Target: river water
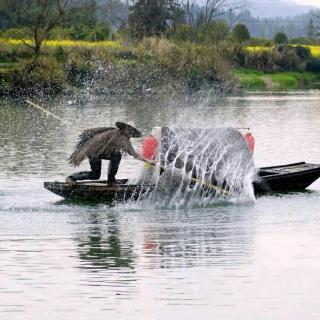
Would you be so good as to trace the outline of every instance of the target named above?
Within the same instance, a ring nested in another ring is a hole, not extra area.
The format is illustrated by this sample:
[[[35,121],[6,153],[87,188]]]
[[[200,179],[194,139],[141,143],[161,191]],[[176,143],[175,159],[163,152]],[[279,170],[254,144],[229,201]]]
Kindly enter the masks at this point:
[[[151,96],[128,101],[114,101],[88,94],[49,102],[45,100],[39,102],[71,124],[64,124],[34,109],[10,100],[0,101],[0,319],[154,319],[306,319],[320,319],[320,181],[313,184],[307,192],[260,196],[255,202],[233,204],[222,202],[199,208],[169,209],[156,209],[151,204],[147,207],[121,206],[111,207],[105,204],[68,204],[43,188],[43,181],[61,180],[74,171],[66,161],[82,128],[113,125],[115,121],[132,121],[144,134],[148,134],[153,126],[173,125],[187,127],[250,127],[256,139],[255,160],[256,166],[267,166],[302,161],[320,163],[320,91],[271,94],[261,93],[224,99],[174,97],[163,99]],[[124,157],[118,177],[135,177],[138,162],[129,157]],[[136,140],[133,145],[138,149],[142,141]],[[88,168],[86,162],[80,167]]]

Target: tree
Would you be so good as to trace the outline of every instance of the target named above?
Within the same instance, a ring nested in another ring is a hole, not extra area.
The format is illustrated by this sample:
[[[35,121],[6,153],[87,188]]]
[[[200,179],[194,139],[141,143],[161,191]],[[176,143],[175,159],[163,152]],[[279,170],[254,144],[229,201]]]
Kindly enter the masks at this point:
[[[316,38],[317,34],[317,32],[315,24],[312,18],[311,20],[310,18],[307,29],[307,33],[308,39],[313,40]]]
[[[181,5],[187,17],[188,23],[195,27],[199,15],[202,15],[204,17],[202,19],[204,24],[209,23],[217,17],[226,13],[231,10],[233,11],[245,8],[247,5],[247,0],[205,0],[204,5],[198,9],[198,0],[180,0]]]
[[[316,37],[319,36],[320,36],[320,11],[318,11],[314,13],[314,17],[316,21],[316,27],[315,25],[316,33]]]
[[[139,38],[144,36],[159,35],[165,32],[169,26],[174,26],[179,19],[179,17],[181,14],[180,8],[174,0],[138,0],[130,9],[129,18],[129,22],[131,30],[134,35]]]
[[[109,40],[112,40],[113,36],[113,31],[114,27],[121,26],[126,28],[128,37],[129,38],[128,22],[127,17],[127,9],[125,5],[122,1],[118,0],[107,0],[105,6],[105,11],[103,6],[102,10],[107,12],[105,16],[109,26]]]
[[[282,44],[287,44],[288,42],[288,38],[286,34],[282,32],[278,32],[275,36],[274,39],[274,43],[279,45]]]
[[[229,28],[226,22],[220,21],[213,21],[211,22],[203,25],[199,27],[199,32],[200,40],[204,42],[205,43],[211,43],[215,44],[220,42],[226,39],[229,34]]]
[[[6,8],[5,4],[0,2],[0,29],[6,29],[12,27],[13,27],[12,23],[11,23],[9,14]]]
[[[40,53],[43,41],[49,37],[50,31],[60,23],[68,4],[68,0],[4,0],[6,3],[7,11],[13,24],[17,27],[26,27],[32,30],[33,38],[33,45],[23,40],[24,44],[32,49],[34,53],[34,59],[36,60]]]
[[[97,15],[98,9],[97,5],[96,0],[82,0],[77,2],[76,6],[74,1],[69,4],[69,10],[66,10],[61,20],[63,27],[71,28],[75,27],[79,28],[80,25],[92,30],[96,25],[98,21]],[[73,1],[69,0],[67,1]]]
[[[234,37],[241,43],[249,40],[250,38],[250,34],[248,28],[243,24],[237,24],[233,30]]]

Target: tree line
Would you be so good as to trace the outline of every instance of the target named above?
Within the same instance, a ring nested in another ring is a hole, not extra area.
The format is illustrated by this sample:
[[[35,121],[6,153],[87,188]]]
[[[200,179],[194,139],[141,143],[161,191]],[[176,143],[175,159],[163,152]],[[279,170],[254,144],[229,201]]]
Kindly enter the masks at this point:
[[[206,0],[201,6],[197,0],[127,0],[123,1],[119,0],[2,0],[0,4],[0,29],[12,29],[19,33],[23,31],[21,37],[23,41],[26,35],[33,39],[33,43],[25,42],[34,52],[35,56],[39,55],[43,41],[51,37],[56,38],[65,37],[77,40],[113,40],[115,32],[129,40],[140,39],[151,36],[168,35],[179,40],[187,40],[195,42],[217,42],[224,39],[232,28],[235,38],[240,42],[247,41],[254,32],[253,25],[257,25],[266,29],[271,22],[267,20],[258,20],[254,21],[248,9],[246,0]],[[320,13],[313,12],[306,27],[306,38],[315,39],[319,37],[320,23]],[[286,43],[287,32],[280,19],[272,24],[279,27],[273,29],[276,35],[276,42]]]

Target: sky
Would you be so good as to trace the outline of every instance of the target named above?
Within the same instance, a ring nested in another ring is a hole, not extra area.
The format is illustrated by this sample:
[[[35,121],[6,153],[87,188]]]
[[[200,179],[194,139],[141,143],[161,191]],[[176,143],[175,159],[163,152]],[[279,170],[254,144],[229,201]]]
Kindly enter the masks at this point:
[[[295,0],[295,2],[301,5],[311,5],[316,6],[320,8],[320,0]]]

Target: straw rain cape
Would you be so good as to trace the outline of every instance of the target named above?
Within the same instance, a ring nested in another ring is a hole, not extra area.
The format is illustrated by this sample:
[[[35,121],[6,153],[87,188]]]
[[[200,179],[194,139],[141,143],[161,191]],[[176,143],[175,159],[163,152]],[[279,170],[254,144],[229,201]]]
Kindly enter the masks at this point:
[[[93,128],[83,131],[79,137],[79,141],[76,146],[75,151],[71,155],[69,159],[69,163],[75,166],[79,166],[82,161],[86,158],[92,159],[97,158],[109,160],[110,158],[110,153],[121,150],[126,152],[136,158],[140,158],[139,154],[135,151],[128,137],[124,136],[118,129],[111,127],[101,127],[99,128]]]

